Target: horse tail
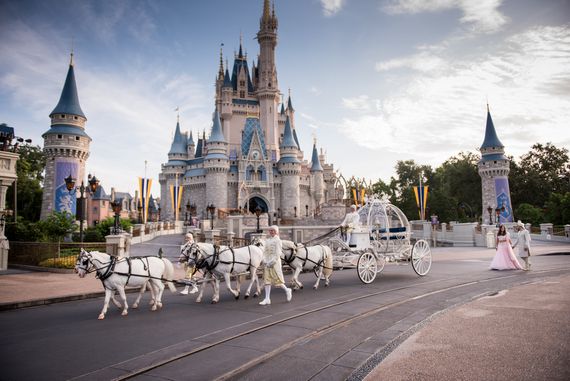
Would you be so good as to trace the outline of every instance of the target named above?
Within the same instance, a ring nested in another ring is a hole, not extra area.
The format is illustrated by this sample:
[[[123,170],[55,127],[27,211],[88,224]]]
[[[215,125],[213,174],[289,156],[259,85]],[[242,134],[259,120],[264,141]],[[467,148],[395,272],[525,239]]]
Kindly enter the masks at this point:
[[[165,281],[171,292],[176,293],[176,289],[172,281],[174,274],[174,268],[172,263],[166,258],[161,258],[165,265],[165,270],[163,275],[163,279],[165,279]]]
[[[323,246],[323,248],[325,252],[325,256],[324,260],[325,262],[325,266],[323,270],[323,274],[328,278],[333,272],[333,257],[332,252],[329,246]]]

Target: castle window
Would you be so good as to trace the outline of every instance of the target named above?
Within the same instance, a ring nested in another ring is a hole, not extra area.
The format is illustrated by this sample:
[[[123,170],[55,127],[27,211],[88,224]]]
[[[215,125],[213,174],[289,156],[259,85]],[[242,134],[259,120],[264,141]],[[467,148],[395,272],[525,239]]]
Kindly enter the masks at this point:
[[[58,134],[57,137],[58,139],[62,139],[64,137],[60,134]]]
[[[244,80],[240,80],[240,86],[243,87],[245,86],[245,81]]]
[[[245,91],[241,90],[243,91],[240,91],[240,98],[245,98]]]
[[[79,135],[78,137],[77,135],[75,138],[76,141],[79,141],[80,139]]]
[[[64,116],[66,115],[62,114],[59,116],[64,119],[66,117]]]
[[[74,120],[77,120],[79,118],[76,116],[74,116]]]

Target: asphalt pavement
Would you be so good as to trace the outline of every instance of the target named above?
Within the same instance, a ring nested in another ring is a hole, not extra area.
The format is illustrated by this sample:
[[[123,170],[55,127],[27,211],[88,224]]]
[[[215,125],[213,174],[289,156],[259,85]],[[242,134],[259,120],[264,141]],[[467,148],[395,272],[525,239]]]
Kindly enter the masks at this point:
[[[559,277],[544,278],[484,297],[440,313],[423,322],[400,338],[382,348],[352,375],[350,379],[382,380],[569,380],[570,374],[570,273]],[[0,311],[102,296],[103,290],[101,283],[93,275],[82,279],[72,272],[54,273],[11,268],[0,273]],[[131,256],[156,254],[161,247],[166,257],[175,262],[183,239],[181,236],[163,236],[149,242],[132,246]],[[465,248],[445,247],[432,249],[433,260],[491,260],[495,250],[469,247]],[[570,255],[570,245],[535,241],[533,247],[535,255]],[[175,279],[182,279],[184,275],[181,268],[175,267]]]

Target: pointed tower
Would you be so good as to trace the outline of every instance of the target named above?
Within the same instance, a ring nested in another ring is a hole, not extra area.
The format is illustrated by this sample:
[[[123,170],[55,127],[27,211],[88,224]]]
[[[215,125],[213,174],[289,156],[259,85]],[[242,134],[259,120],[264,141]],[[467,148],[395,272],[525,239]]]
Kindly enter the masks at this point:
[[[277,27],[278,23],[274,10],[270,10],[270,4],[269,0],[264,0],[263,12],[260,21],[260,28],[257,37],[260,47],[260,51],[258,61],[258,80],[257,95],[259,99],[260,115],[260,122],[266,137],[267,148],[271,151],[277,151],[279,146],[278,112],[279,94],[275,56],[275,50],[277,43]]]
[[[182,186],[186,167],[186,161],[188,157],[188,140],[185,134],[182,134],[180,129],[179,116],[177,116],[177,122],[173,140],[168,155],[168,162],[162,165],[162,169],[159,177],[159,181],[161,189],[161,218],[164,220],[175,220],[175,214],[172,204],[171,186]],[[182,213],[178,213],[178,218],[184,217]]]
[[[209,138],[206,144],[207,148],[207,153],[204,158],[204,168],[206,171],[206,205],[214,204],[218,208],[225,208],[228,204],[228,175],[229,167],[228,144],[222,131],[219,113],[217,108],[214,113],[212,130]]]
[[[487,119],[486,124],[485,137],[480,149],[481,155],[481,159],[478,163],[478,171],[482,180],[482,214],[484,223],[493,224],[513,221],[513,216],[508,179],[510,162],[504,154],[504,147],[498,138],[487,104]],[[497,210],[498,212],[499,221],[497,221]],[[489,213],[489,208],[493,210]]]
[[[311,181],[312,193],[314,204],[314,209],[319,206],[323,202],[324,198],[324,185],[323,168],[321,165],[320,160],[316,146],[316,140],[313,146],[311,165],[310,171],[311,175]]]
[[[281,153],[281,157],[278,163],[278,168],[282,177],[281,194],[281,210],[283,218],[291,218],[299,216],[300,210],[300,186],[301,163],[298,157],[298,150],[297,145],[294,139],[290,122],[288,115],[285,124],[284,135],[280,147]]]
[[[90,153],[89,148],[92,139],[85,133],[85,124],[87,120],[80,106],[74,71],[73,54],[72,53],[65,83],[58,103],[50,114],[51,128],[41,136],[44,138],[44,146],[43,150],[46,156],[46,172],[42,202],[41,219],[45,218],[53,212],[68,212],[76,215],[76,200],[77,196],[75,186],[70,192],[66,187],[65,179],[70,175],[76,180],[76,185],[80,185],[85,178],[85,165]]]
[[[190,131],[187,144],[187,149],[188,159],[194,159],[195,157],[195,143],[193,139],[193,136],[192,131]]]

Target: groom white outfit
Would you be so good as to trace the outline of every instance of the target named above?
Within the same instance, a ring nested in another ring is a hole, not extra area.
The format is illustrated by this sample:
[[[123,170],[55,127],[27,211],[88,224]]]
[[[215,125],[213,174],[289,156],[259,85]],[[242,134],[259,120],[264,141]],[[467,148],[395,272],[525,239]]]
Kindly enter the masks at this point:
[[[516,243],[513,246],[513,248],[518,247],[518,254],[525,263],[524,270],[530,270],[531,265],[530,260],[530,244],[531,238],[529,232],[525,228],[524,224],[519,220],[517,223],[517,230],[518,230]]]
[[[346,215],[341,225],[343,227],[346,229],[346,244],[349,245],[350,243],[352,232],[355,229],[359,227],[360,221],[360,217],[357,211],[356,205],[351,205],[351,212]]]

